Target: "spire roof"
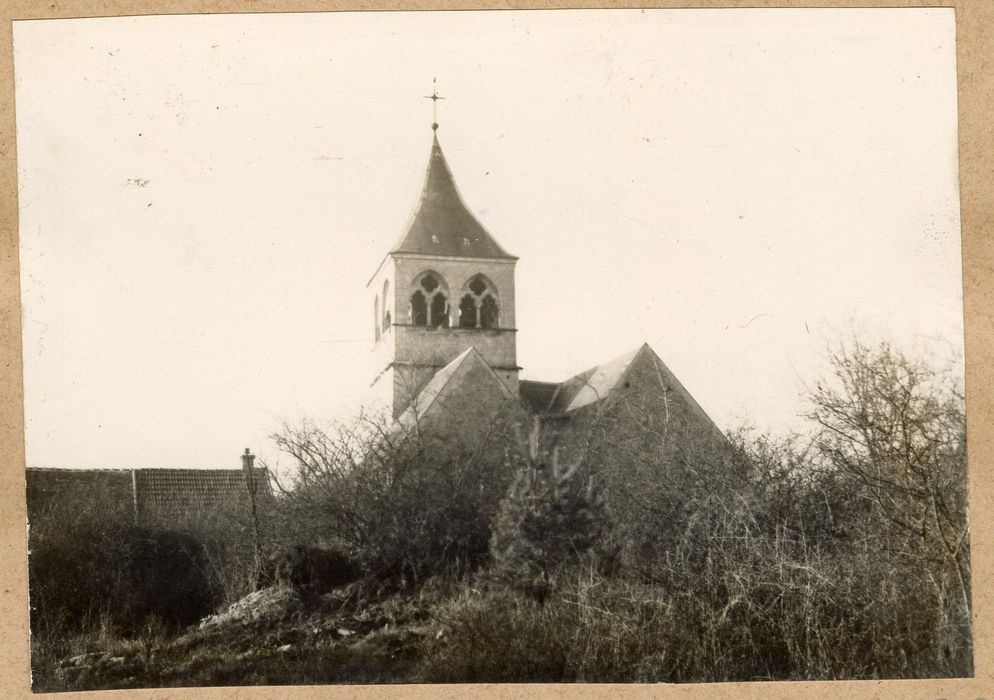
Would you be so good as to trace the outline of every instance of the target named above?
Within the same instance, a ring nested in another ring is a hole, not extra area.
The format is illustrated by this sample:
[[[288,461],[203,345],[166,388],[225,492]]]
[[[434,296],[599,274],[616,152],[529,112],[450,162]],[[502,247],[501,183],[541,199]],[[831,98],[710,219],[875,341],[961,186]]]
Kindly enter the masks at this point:
[[[505,251],[477,220],[464,203],[455,185],[452,174],[436,136],[433,141],[423,189],[413,217],[406,233],[392,249],[390,253],[414,253],[447,256],[486,258],[517,259]]]

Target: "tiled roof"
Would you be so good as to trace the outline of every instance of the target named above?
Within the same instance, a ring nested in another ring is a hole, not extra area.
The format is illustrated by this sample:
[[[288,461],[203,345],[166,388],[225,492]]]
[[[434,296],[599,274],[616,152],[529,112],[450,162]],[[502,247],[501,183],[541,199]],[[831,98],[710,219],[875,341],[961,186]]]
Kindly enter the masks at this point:
[[[415,253],[446,256],[516,259],[505,251],[477,220],[465,205],[456,187],[450,170],[436,136],[433,140],[431,152],[423,189],[418,204],[407,231],[390,253]]]
[[[77,485],[95,485],[112,484],[117,485],[126,484],[130,489],[132,469],[78,469],[56,468],[27,468],[26,473],[26,485],[29,490],[49,491]]]
[[[191,469],[135,469],[136,499],[139,517],[150,515],[185,515],[217,509],[220,505],[247,508],[249,504],[246,478],[242,469],[221,469],[213,470]],[[267,473],[260,469],[253,469],[253,475],[260,499],[271,496]]]
[[[74,500],[95,507],[107,510],[117,508],[129,512],[133,512],[133,498],[132,469],[88,469],[28,468],[26,472],[26,493],[29,518],[42,512],[49,503],[58,502],[58,497],[69,496]]]
[[[106,505],[127,507],[140,520],[151,517],[169,517],[194,516],[224,505],[247,509],[249,503],[245,473],[240,469],[84,469],[28,468],[26,472],[27,497],[29,512],[36,512],[55,497],[69,497],[80,500],[106,499]],[[266,470],[257,468],[252,470],[259,500],[272,499],[272,492]]]

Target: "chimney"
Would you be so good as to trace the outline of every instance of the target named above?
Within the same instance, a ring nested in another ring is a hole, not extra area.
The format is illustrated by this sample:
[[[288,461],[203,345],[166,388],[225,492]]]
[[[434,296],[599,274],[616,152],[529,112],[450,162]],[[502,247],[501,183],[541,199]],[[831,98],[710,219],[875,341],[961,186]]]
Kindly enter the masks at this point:
[[[251,454],[249,448],[245,448],[244,454],[241,455],[243,471],[249,498],[252,526],[254,560],[253,591],[257,588],[262,569],[262,551],[256,500],[258,485],[253,470],[255,456]]]
[[[242,465],[242,469],[246,484],[250,497],[254,500],[255,494],[258,488],[254,474],[254,464],[255,456],[251,454],[249,448],[245,448],[244,454],[241,455]]]

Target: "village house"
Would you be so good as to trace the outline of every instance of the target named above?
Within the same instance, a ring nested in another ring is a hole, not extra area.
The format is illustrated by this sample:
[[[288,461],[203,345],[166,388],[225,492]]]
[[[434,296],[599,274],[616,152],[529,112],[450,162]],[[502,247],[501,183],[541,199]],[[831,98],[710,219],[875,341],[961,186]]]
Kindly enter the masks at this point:
[[[104,469],[27,468],[26,473],[26,494],[29,521],[41,517],[48,511],[62,509],[66,512],[94,511],[107,518],[114,518],[142,526],[167,526],[171,528],[199,528],[208,523],[218,529],[249,528],[252,497],[263,507],[273,499],[268,470],[254,466],[254,457],[246,448],[241,469],[183,469],[161,468]]]

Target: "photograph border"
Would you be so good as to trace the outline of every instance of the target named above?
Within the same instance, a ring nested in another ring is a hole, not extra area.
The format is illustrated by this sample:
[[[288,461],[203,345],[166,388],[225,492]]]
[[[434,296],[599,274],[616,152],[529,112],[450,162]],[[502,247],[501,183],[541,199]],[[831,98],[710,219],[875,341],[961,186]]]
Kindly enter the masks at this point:
[[[670,685],[558,684],[331,686],[284,686],[278,692],[296,697],[518,697],[716,698],[839,697],[864,698],[980,698],[994,693],[994,651],[992,647],[994,582],[994,485],[985,477],[994,458],[994,369],[985,358],[994,357],[994,126],[991,109],[994,92],[994,0],[922,0],[720,1],[591,2],[554,0],[457,1],[309,0],[90,0],[44,1],[9,0],[0,7],[0,247],[0,393],[0,530],[0,639],[4,653],[0,671],[0,696],[15,698],[30,695],[29,672],[24,430],[13,49],[14,20],[216,13],[237,14],[363,11],[563,9],[902,8],[950,7],[955,8],[960,197],[965,327],[965,357],[973,611],[974,679],[831,681],[775,681]],[[169,698],[272,698],[273,686],[169,688]],[[163,690],[149,689],[114,691],[115,697],[162,698]],[[94,697],[93,693],[67,692],[57,697]]]

